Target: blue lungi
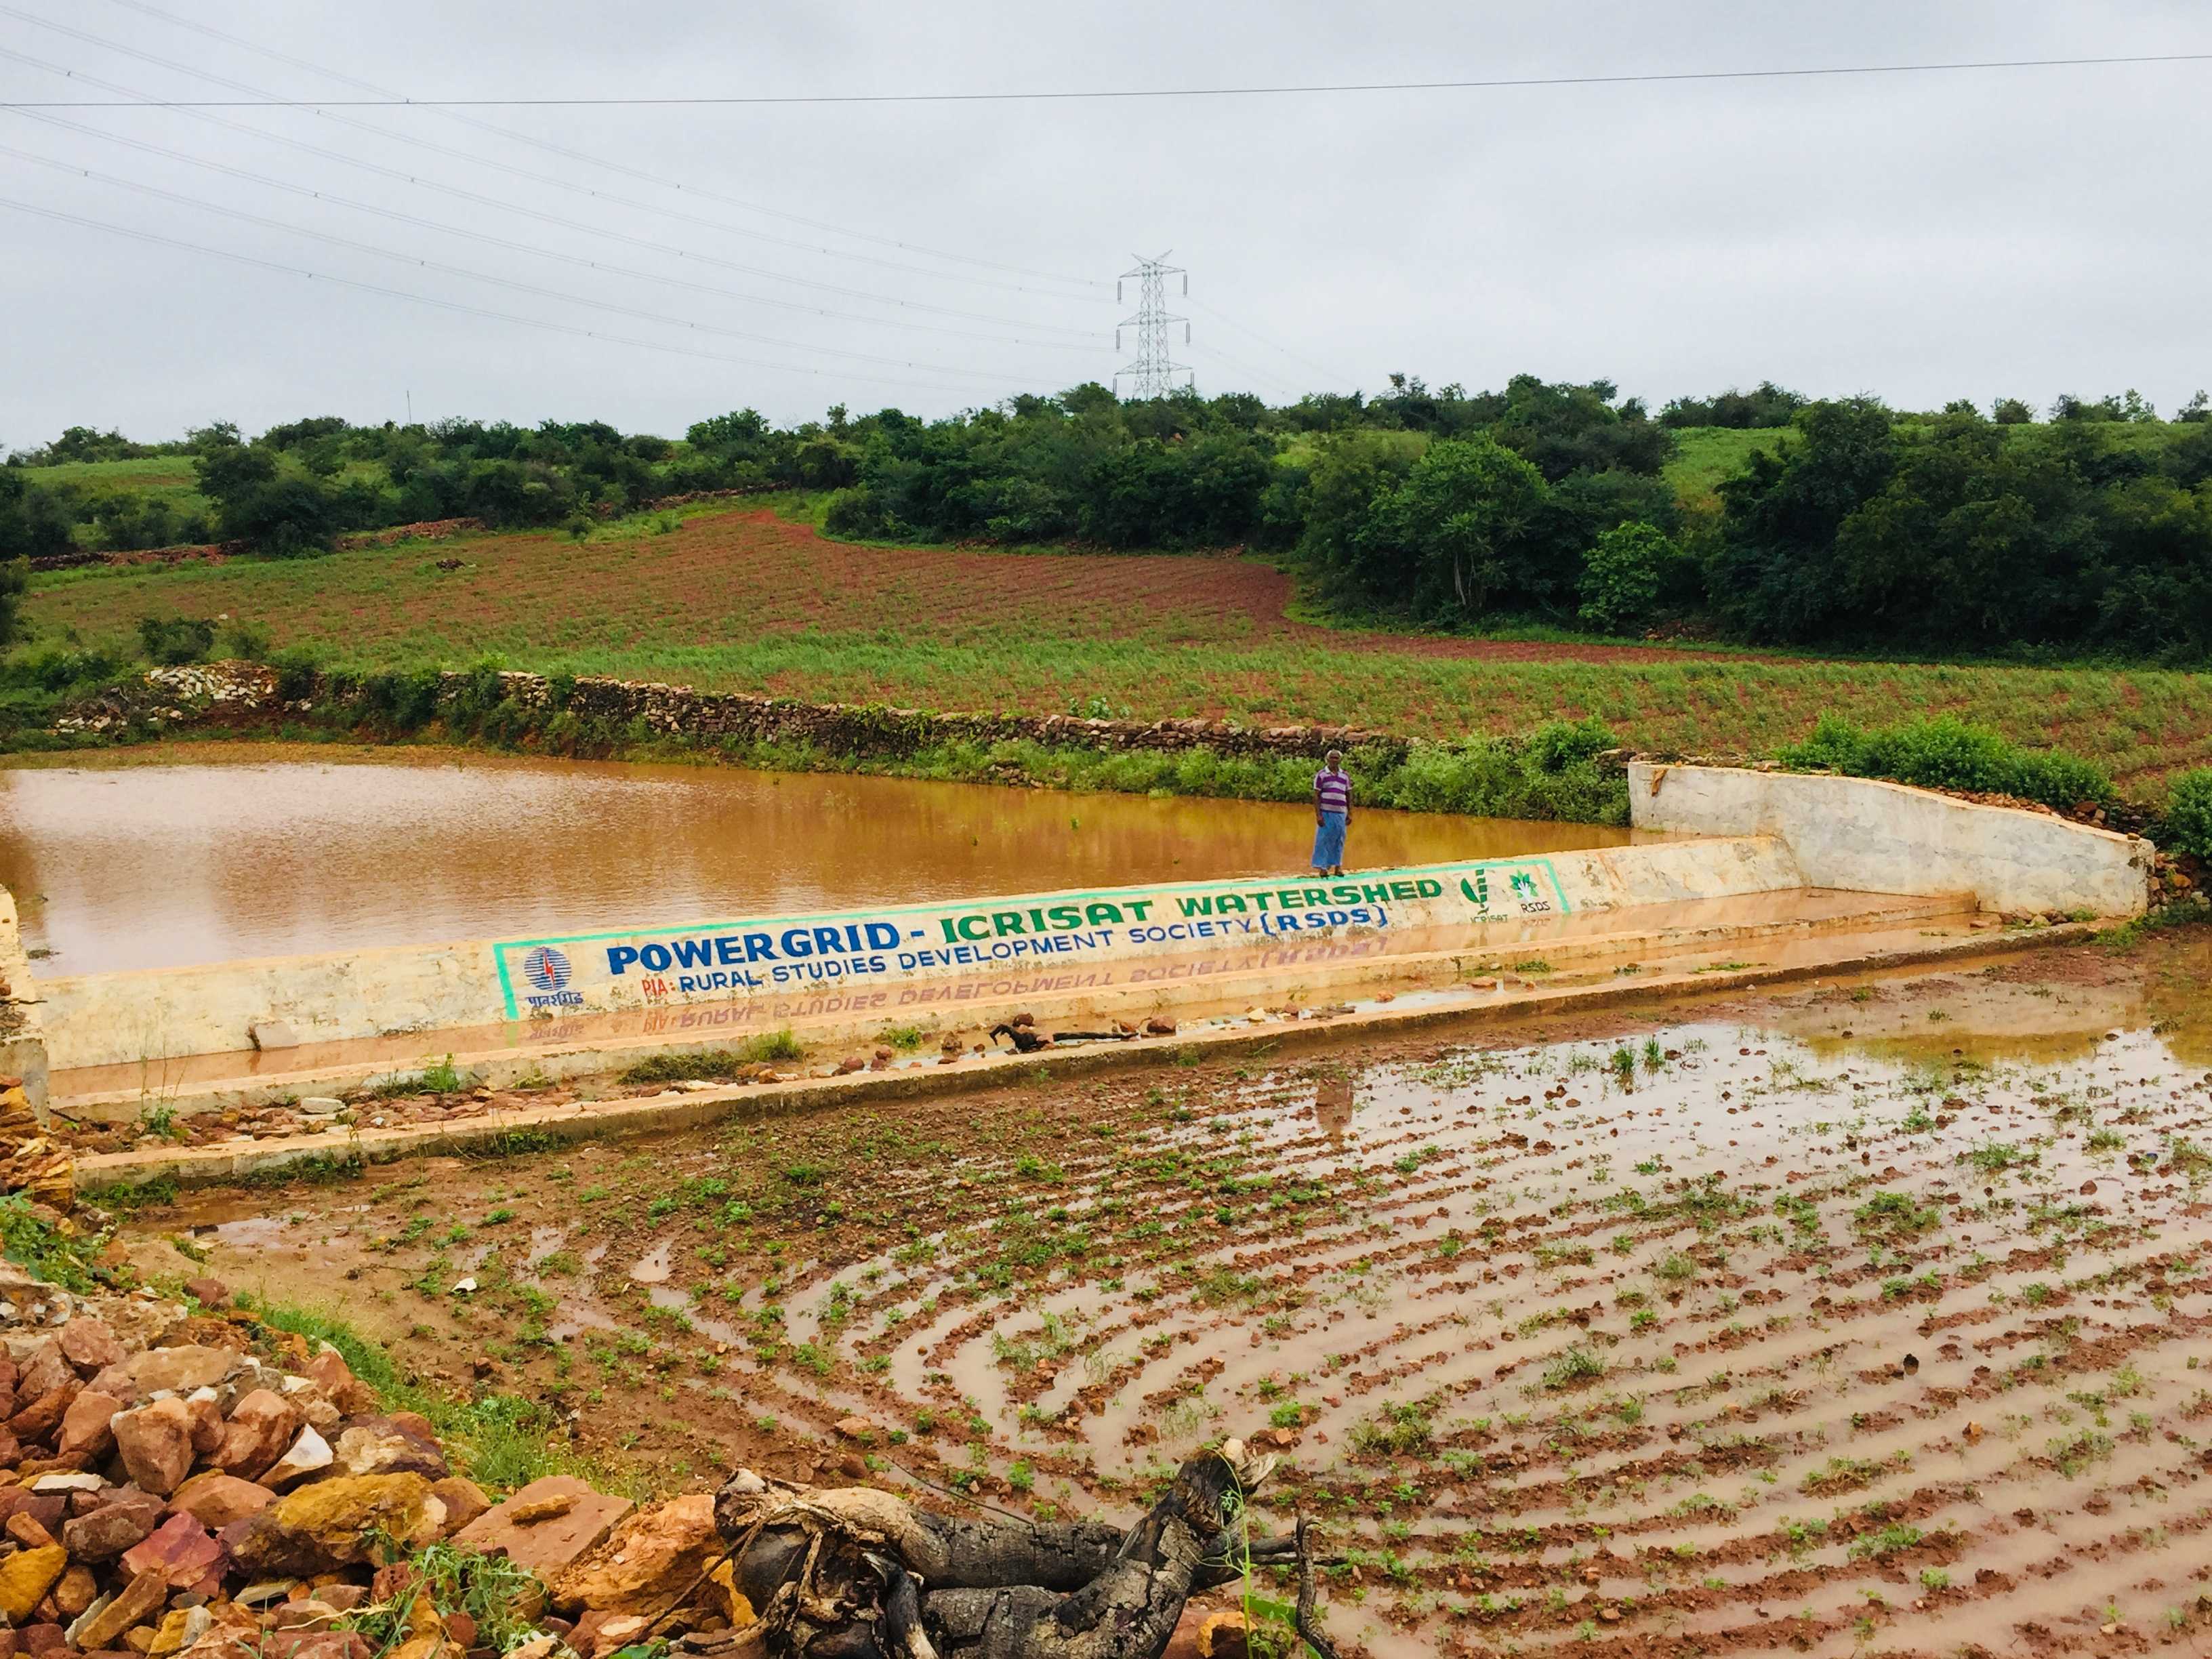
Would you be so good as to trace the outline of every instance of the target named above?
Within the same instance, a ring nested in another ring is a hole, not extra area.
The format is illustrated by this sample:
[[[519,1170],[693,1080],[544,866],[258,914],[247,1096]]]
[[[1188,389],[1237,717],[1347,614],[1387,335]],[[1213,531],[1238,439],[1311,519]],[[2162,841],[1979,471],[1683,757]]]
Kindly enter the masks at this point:
[[[1324,812],[1319,816],[1312,854],[1312,867],[1317,871],[1340,867],[1343,862],[1349,814],[1340,812]]]

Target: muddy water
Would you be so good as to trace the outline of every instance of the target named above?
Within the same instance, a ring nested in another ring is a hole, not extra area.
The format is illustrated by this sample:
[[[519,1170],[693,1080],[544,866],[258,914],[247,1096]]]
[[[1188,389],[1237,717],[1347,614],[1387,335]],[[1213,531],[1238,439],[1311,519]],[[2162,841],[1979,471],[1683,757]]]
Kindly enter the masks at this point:
[[[52,952],[51,972],[73,975],[458,939],[589,931],[626,924],[1302,870],[1311,843],[1311,812],[1300,805],[1030,791],[889,779],[374,751],[334,759],[321,751],[278,751],[279,758],[76,768],[0,769],[0,884],[17,894],[29,945]],[[1356,866],[1371,867],[1620,844],[1631,833],[1603,827],[1374,811],[1357,816],[1350,853]]]

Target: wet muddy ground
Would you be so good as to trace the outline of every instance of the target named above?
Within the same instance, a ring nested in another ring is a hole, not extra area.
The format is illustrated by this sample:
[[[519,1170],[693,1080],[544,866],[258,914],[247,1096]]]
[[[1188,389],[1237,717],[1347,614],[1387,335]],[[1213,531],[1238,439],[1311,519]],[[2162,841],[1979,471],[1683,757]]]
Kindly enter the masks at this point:
[[[1133,1512],[1180,1459],[1212,1437],[1263,1435],[1287,1460],[1260,1513],[1279,1528],[1300,1508],[1324,1529],[1333,1628],[1375,1655],[1598,1649],[1629,1652],[2206,1651],[2212,1629],[2212,943],[2199,929],[2133,951],[2048,951],[1939,974],[1881,975],[1560,1021],[1054,1082],[470,1162],[417,1162],[334,1185],[191,1195],[129,1224],[141,1267],[331,1307],[388,1342],[411,1371],[452,1389],[497,1388],[557,1401],[585,1449],[666,1487],[704,1485],[736,1461],[807,1477],[929,1486],[1012,1511]]]

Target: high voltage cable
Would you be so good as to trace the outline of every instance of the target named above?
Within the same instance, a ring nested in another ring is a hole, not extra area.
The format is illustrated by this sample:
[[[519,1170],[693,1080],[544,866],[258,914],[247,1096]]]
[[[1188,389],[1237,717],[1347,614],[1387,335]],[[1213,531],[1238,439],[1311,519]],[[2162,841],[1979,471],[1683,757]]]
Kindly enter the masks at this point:
[[[1099,279],[1078,277],[972,256],[850,228],[738,198],[516,131],[441,109],[434,111],[453,121],[500,137],[687,194],[815,229],[939,258],[1085,287],[1103,289],[1109,285]],[[382,96],[406,102],[404,95],[319,64],[289,54],[137,0],[112,0],[114,3],[276,61],[306,70]]]
[[[1084,297],[978,276],[932,270],[906,262],[784,238],[581,185],[462,151],[428,140],[388,131],[332,112],[311,102],[285,104],[389,143],[405,144],[554,188],[776,246],[934,278],[1065,301]],[[259,88],[27,12],[12,5],[0,4],[1,14],[177,73],[257,94]],[[124,89],[140,106],[192,111],[217,108],[277,106],[255,103],[163,100]],[[71,107],[64,104],[7,105],[0,106],[33,108]],[[61,70],[65,75],[97,85],[105,85],[93,77]]]
[[[970,389],[859,371],[830,370],[769,362],[696,348],[669,344],[541,319],[289,265],[250,255],[1,197],[0,205],[58,222],[64,222],[289,275],[461,313],[507,322],[573,337],[775,372],[853,379],[972,397]]]
[[[1180,88],[1027,90],[983,92],[633,96],[386,98],[340,100],[264,98],[252,100],[166,100],[165,106],[191,108],[461,107],[606,107],[874,105],[1222,98],[1443,91],[1532,89],[1572,87],[1688,83],[2212,62],[2212,52],[2174,52],[1759,69],[1389,82],[1292,83]],[[77,103],[20,106],[32,107],[105,107],[116,106]]]
[[[1345,386],[1356,386],[1356,381],[1314,362],[1200,299],[1193,298],[1189,303],[1282,356],[1322,374],[1329,380]]]
[[[49,113],[17,110],[9,113],[313,200],[489,245],[610,274],[731,298],[750,303],[872,326],[913,330],[1038,349],[1094,351],[1103,349],[1103,334],[1089,342],[1037,340],[894,318],[875,317],[738,290],[573,254],[447,223],[264,175],[226,163],[192,155],[167,146],[115,134]],[[33,156],[53,167],[83,172],[78,164]],[[231,211],[178,195],[174,199],[224,212]],[[132,188],[154,188],[118,179],[112,180]]]
[[[250,223],[428,270],[660,325],[821,355],[1002,383],[1006,377],[996,373],[905,360],[789,340],[648,311],[473,270],[292,224],[242,210],[206,202],[180,193],[0,144],[0,153]]]
[[[598,237],[717,267],[902,309],[1077,335],[1088,335],[1090,331],[1056,325],[1025,322],[892,296],[733,261],[562,217],[351,155],[337,150],[197,110],[185,110],[191,118],[272,143],[293,149],[398,182]],[[143,100],[148,96],[120,85],[77,72],[6,46],[0,46],[0,56]],[[33,110],[17,108],[15,112],[40,118]],[[144,102],[126,107],[157,107]]]

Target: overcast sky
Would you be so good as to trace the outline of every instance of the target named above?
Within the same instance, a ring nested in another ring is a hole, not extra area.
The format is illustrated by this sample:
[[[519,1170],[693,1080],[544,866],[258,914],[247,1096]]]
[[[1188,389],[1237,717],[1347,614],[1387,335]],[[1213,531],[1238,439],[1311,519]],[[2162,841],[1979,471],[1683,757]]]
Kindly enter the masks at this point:
[[[1114,276],[1163,249],[1189,272],[1190,345],[1175,344],[1205,392],[1378,388],[1392,369],[1485,387],[1516,373],[1613,381],[1653,402],[1770,377],[1816,395],[1872,391],[1902,406],[2138,388],[2165,410],[2212,380],[2211,63],[1682,84],[1102,102],[470,110],[460,114],[577,153],[563,155],[430,110],[112,110],[0,111],[0,198],[267,262],[276,270],[0,206],[1,447],[28,446],[78,422],[157,439],[220,417],[253,429],[305,414],[428,417],[595,418],[674,435],[701,416],[749,404],[787,421],[842,403],[932,414],[1109,375],[1118,364]],[[993,91],[1610,74],[2212,51],[2212,9],[2200,3],[1600,3],[1507,6],[1407,0],[1366,9],[1305,0],[752,3],[273,0],[8,0],[0,15],[0,100],[364,96],[340,76],[417,98]],[[194,20],[295,64],[195,31]]]

